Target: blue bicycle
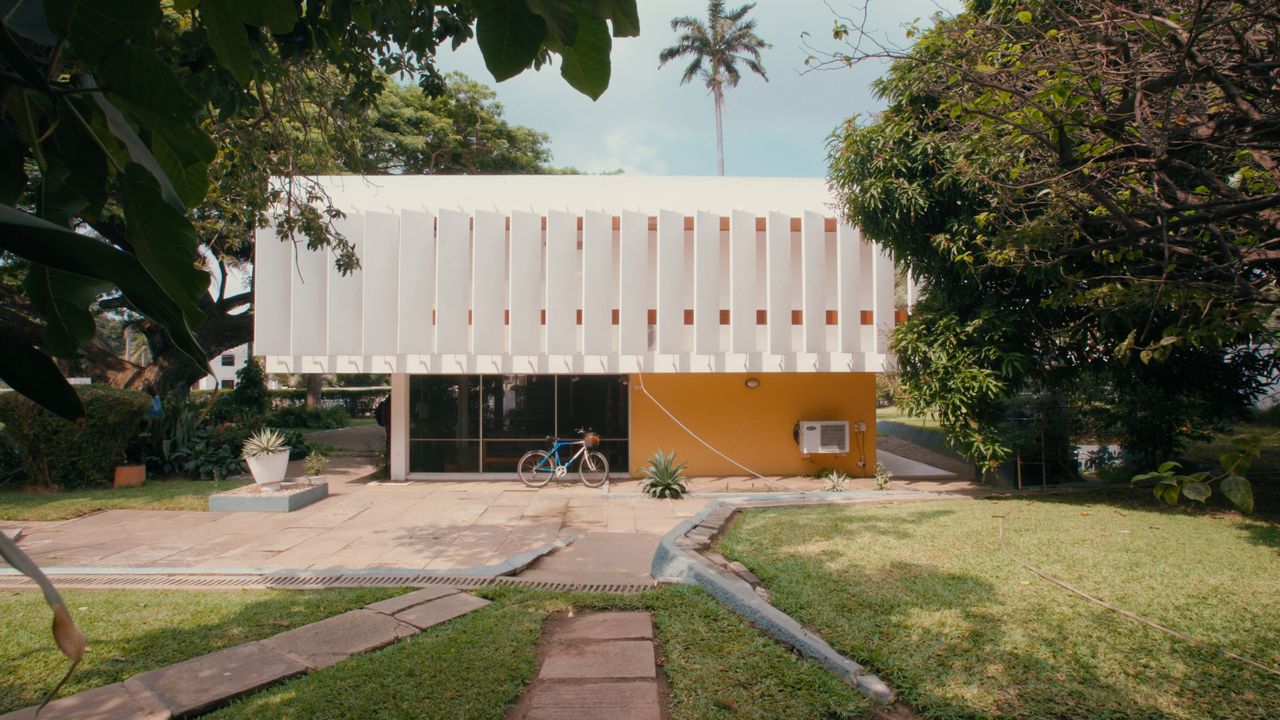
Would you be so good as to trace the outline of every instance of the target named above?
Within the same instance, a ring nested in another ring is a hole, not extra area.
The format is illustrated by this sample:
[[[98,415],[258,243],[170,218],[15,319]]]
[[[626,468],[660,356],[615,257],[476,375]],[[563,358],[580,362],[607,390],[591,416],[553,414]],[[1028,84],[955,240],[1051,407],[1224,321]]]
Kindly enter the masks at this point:
[[[578,460],[578,472],[583,483],[589,487],[599,487],[607,481],[609,470],[607,460],[603,454],[594,448],[598,447],[600,439],[597,433],[579,429],[582,439],[577,441],[570,441],[548,437],[552,444],[550,451],[537,450],[529,451],[520,458],[517,469],[522,482],[531,487],[541,487],[554,478],[564,477],[574,462]],[[579,448],[567,461],[561,462],[560,450],[576,446]]]

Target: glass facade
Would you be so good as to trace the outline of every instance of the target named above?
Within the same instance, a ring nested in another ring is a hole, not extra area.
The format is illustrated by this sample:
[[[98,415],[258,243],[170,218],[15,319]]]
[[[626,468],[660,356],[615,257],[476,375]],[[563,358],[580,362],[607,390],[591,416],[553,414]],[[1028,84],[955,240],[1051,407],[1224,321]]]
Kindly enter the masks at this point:
[[[517,459],[530,449],[548,448],[547,435],[575,439],[579,428],[591,429],[601,435],[601,450],[608,458],[612,471],[625,472],[628,461],[628,380],[626,376],[600,375],[414,375],[409,380],[409,472],[514,472]]]

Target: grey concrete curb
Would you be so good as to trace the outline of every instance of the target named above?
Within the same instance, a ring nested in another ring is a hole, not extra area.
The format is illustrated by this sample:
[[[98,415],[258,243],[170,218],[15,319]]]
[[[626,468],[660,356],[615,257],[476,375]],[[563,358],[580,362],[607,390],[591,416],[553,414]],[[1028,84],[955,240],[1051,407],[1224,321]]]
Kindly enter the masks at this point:
[[[715,501],[667,533],[661,540],[652,561],[651,574],[660,582],[698,584],[727,607],[779,641],[792,647],[832,671],[876,703],[886,705],[895,702],[896,694],[885,682],[856,662],[842,655],[791,617],[762,598],[746,580],[716,565],[701,554],[733,516],[742,509],[755,508],[867,503],[870,499],[882,501],[963,498],[955,495],[914,491],[868,491],[857,493],[794,493],[796,497],[776,496],[752,502]]]
[[[368,568],[280,569],[244,568],[126,567],[51,567],[41,568],[46,575],[233,575],[270,576],[392,575],[396,574],[421,575],[496,577],[518,574],[541,558],[567,546],[584,537],[586,533],[577,533],[559,538],[552,542],[525,552],[510,556],[496,564],[466,568],[450,569],[397,568],[387,567]],[[0,569],[0,576],[10,576],[22,574],[14,569],[5,567]]]

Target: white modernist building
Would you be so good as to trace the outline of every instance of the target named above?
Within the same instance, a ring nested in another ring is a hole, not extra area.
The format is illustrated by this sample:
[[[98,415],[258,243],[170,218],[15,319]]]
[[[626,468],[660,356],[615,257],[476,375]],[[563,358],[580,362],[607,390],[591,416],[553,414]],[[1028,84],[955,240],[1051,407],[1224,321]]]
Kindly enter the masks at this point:
[[[319,180],[344,215],[334,227],[356,245],[362,267],[346,277],[336,270],[331,254],[278,240],[273,227],[258,231],[255,266],[255,347],[271,373],[391,373],[393,378],[391,453],[393,478],[433,472],[507,472],[518,450],[544,443],[543,434],[566,434],[579,419],[610,426],[614,468],[636,466],[661,443],[680,436],[657,421],[634,391],[641,382],[682,398],[694,395],[713,407],[687,411],[705,425],[737,401],[715,388],[745,386],[740,376],[756,377],[752,390],[801,382],[783,395],[857,395],[813,410],[770,397],[769,413],[823,412],[874,427],[873,374],[886,368],[887,335],[895,323],[894,262],[839,219],[822,179],[555,176],[373,177],[338,176]],[[761,440],[749,431],[718,439],[759,459]],[[774,463],[758,460],[767,473],[804,469],[793,447]],[[682,442],[692,472],[718,473],[723,468]],[[786,439],[764,447],[787,450],[796,417],[776,417]],[[874,451],[874,437],[849,468],[864,474]]]

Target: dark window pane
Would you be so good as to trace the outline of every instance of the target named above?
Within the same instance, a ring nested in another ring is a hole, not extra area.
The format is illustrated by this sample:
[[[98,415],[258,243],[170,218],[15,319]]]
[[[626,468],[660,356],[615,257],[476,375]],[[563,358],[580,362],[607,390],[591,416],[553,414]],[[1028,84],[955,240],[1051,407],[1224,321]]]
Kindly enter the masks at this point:
[[[629,443],[625,440],[602,440],[597,450],[605,455],[609,463],[611,479],[616,480],[627,474],[629,462]]]
[[[482,443],[484,447],[483,466],[483,472],[516,472],[516,462],[528,451],[537,449],[544,450],[549,449],[550,445],[547,441],[539,439],[521,440],[486,440]],[[562,460],[568,457],[562,454]]]
[[[410,377],[410,439],[479,439],[479,403],[480,377],[472,375],[419,375]]]
[[[513,438],[538,439],[554,433],[555,380],[553,376],[519,375],[485,375],[483,379],[484,438]]]
[[[409,446],[409,472],[475,472],[479,470],[479,441],[459,441],[411,440]]]
[[[233,367],[235,364],[235,358],[234,354],[223,354],[221,357],[221,365],[225,367]]]
[[[588,428],[607,438],[626,438],[628,434],[628,389],[626,376],[600,375],[567,376],[558,376],[559,389],[558,402],[558,431],[562,437],[573,437],[577,428]]]

